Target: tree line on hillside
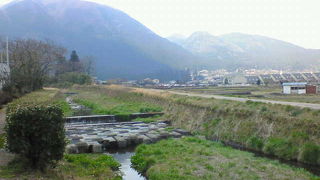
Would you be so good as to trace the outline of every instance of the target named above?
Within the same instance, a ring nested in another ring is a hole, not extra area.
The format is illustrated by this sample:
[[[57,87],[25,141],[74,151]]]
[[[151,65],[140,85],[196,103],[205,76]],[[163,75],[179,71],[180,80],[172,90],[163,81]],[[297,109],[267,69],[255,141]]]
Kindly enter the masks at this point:
[[[0,72],[0,81],[2,84],[2,93],[9,97],[16,97],[40,89],[45,85],[54,86],[68,86],[74,84],[85,84],[91,82],[91,75],[93,74],[94,60],[92,57],[85,57],[81,58],[77,55],[76,51],[72,51],[69,61],[66,57],[67,49],[50,41],[44,41],[32,39],[16,39],[9,41],[9,56],[10,72]],[[0,52],[2,57],[5,56],[6,42],[5,40],[0,38]],[[0,70],[4,71],[4,69],[0,69]]]

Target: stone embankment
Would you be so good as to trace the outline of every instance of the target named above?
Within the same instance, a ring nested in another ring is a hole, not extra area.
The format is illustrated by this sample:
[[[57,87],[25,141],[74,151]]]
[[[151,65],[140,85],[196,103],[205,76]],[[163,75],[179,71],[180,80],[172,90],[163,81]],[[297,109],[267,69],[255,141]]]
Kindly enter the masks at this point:
[[[190,133],[184,130],[180,129],[174,129],[168,128],[168,124],[161,122],[150,123],[136,122],[118,122],[114,123],[82,124],[77,123],[75,124],[71,123],[67,123],[65,127],[67,136],[70,142],[66,149],[68,153],[101,153],[109,149],[124,148],[137,145],[143,143],[147,144],[156,142],[162,139],[165,139],[170,137],[177,138],[182,137],[180,136],[190,135]]]

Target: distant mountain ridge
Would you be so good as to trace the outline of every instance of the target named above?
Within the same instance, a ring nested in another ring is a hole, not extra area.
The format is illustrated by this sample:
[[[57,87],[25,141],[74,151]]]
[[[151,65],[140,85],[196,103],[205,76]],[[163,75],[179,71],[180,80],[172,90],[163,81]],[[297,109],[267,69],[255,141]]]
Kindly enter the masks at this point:
[[[17,0],[0,7],[0,35],[4,36],[8,35],[12,38],[26,38],[49,39],[54,41],[64,46],[70,50],[77,50],[80,55],[93,55],[97,60],[97,71],[98,75],[101,79],[110,78],[119,78],[136,79],[148,77],[159,77],[163,79],[174,79],[174,75],[176,70],[192,66],[198,60],[193,54],[166,39],[159,36],[143,25],[126,14],[120,11],[110,7],[92,2],[79,0]]]
[[[179,45],[193,53],[195,55],[200,56],[206,60],[209,67],[214,68],[222,68],[233,69],[241,67],[246,68],[264,68],[283,69],[300,70],[306,68],[319,67],[320,63],[320,50],[306,49],[290,43],[258,35],[251,35],[239,33],[234,33],[218,36],[214,36],[206,32],[196,32],[186,38],[183,38],[175,36],[168,37],[169,40]]]

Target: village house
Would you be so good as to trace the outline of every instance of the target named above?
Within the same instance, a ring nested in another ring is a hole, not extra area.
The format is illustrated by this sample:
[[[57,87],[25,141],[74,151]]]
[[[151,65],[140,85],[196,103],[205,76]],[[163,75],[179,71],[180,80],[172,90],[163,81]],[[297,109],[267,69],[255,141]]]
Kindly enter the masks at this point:
[[[286,94],[316,94],[317,92],[317,87],[314,85],[309,85],[308,83],[304,82],[292,82],[290,83],[284,83],[282,84],[283,88],[283,93]]]

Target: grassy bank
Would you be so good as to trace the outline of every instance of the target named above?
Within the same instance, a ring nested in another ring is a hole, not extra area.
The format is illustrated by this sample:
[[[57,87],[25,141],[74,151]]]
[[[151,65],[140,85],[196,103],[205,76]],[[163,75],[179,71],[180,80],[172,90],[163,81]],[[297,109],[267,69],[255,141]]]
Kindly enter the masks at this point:
[[[94,154],[78,154],[76,155],[65,155],[64,159],[58,163],[57,167],[47,170],[46,172],[32,171],[24,167],[22,159],[16,159],[9,164],[9,165],[4,167],[0,167],[0,179],[26,179],[30,180],[37,179],[49,179],[58,180],[65,179],[86,180],[97,179],[120,180],[121,176],[118,171],[120,166],[121,165],[110,156],[101,154],[100,155]]]
[[[173,126],[183,128],[193,132],[205,135],[208,139],[214,139],[222,141],[234,142],[254,150],[277,156],[284,159],[293,160],[315,165],[320,165],[320,111],[300,108],[290,106],[276,105],[253,102],[249,101],[245,103],[241,102],[193,97],[189,97],[178,95],[174,95],[157,91],[142,89],[133,89],[114,86],[96,86],[94,87],[76,87],[80,90],[87,91],[88,89],[92,93],[101,94],[112,97],[123,98],[128,101],[153,104],[162,107],[166,115],[165,118],[172,121]]]
[[[36,171],[31,169],[30,170],[26,160],[19,158],[15,159],[7,165],[0,167],[0,179],[28,179],[32,180],[37,179],[54,179],[58,180],[63,179],[75,179],[79,180],[100,179],[121,179],[121,175],[119,171],[120,164],[110,156],[101,154],[81,154],[71,155],[65,154],[63,159],[59,161],[56,167],[50,167],[44,172]],[[54,104],[59,106],[63,111],[65,116],[71,113],[71,110],[69,106],[65,101],[65,95],[58,89],[46,89],[33,92],[13,101],[13,102],[7,105],[7,109],[8,113],[15,110],[18,106],[39,105],[45,105]],[[0,148],[3,147],[5,139],[3,134],[0,134]],[[6,157],[0,157],[1,160]]]
[[[81,88],[71,89],[79,94],[73,96],[74,101],[79,104],[83,105],[91,109],[93,114],[99,114],[106,115],[104,114],[123,115],[128,115],[133,113],[160,112],[162,111],[162,107],[155,104],[141,101],[136,101],[132,99],[131,95],[123,96],[117,96],[111,93],[109,95],[108,92],[99,91],[99,89],[91,88],[87,88],[83,89]]]
[[[55,104],[59,106],[63,111],[65,116],[72,114],[71,110],[68,104],[65,100],[65,96],[61,91],[61,90],[53,88],[49,88],[51,89],[46,89],[35,91],[31,93],[25,95],[20,98],[16,99],[12,102],[7,105],[8,106],[7,110],[13,109],[18,106],[34,105],[45,104],[43,105],[50,104]]]
[[[131,160],[135,169],[144,174],[151,180],[173,179],[180,180],[215,179],[270,179],[319,179],[304,170],[295,168],[282,164],[277,161],[256,157],[251,153],[235,150],[229,147],[226,147],[220,144],[205,140],[201,140],[196,138],[186,137],[188,138],[164,140],[152,145],[140,145],[136,150],[136,154]]]

